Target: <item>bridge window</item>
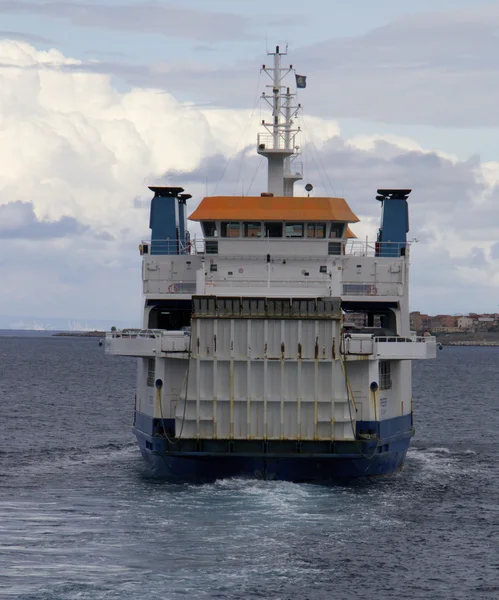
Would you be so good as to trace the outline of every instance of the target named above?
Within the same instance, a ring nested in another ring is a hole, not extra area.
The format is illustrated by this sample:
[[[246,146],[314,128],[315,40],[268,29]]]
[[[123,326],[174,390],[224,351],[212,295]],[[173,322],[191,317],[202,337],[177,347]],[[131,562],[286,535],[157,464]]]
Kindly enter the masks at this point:
[[[259,222],[244,222],[243,225],[244,233],[244,237],[261,237],[262,233],[262,224]]]
[[[240,236],[240,222],[221,222],[221,237],[229,237],[231,238]]]
[[[282,222],[264,222],[265,237],[274,238],[281,238],[283,233],[283,226]]]
[[[307,223],[307,238],[326,238],[326,223]]]
[[[391,389],[392,385],[391,376],[390,361],[384,360],[379,361],[379,390],[386,390]]]
[[[217,237],[218,233],[216,227],[216,222],[212,221],[208,221],[206,222],[202,222],[202,224],[203,232],[205,237]]]
[[[286,238],[302,238],[304,235],[304,223],[286,223]]]
[[[345,224],[343,223],[332,223],[331,225],[330,234],[329,238],[342,238],[344,234]]]

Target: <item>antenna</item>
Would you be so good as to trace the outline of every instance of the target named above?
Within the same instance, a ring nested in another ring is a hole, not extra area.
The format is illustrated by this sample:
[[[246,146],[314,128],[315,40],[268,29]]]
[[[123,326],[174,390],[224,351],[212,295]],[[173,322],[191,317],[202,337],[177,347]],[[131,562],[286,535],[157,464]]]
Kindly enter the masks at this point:
[[[262,66],[262,70],[268,74],[273,82],[265,87],[272,89],[272,94],[263,92],[262,97],[272,110],[272,120],[261,122],[267,133],[258,135],[257,144],[257,152],[268,159],[268,192],[278,196],[292,196],[294,183],[302,178],[301,165],[294,162],[299,153],[295,140],[296,136],[300,129],[295,127],[293,120],[301,108],[295,101],[296,93],[292,93],[288,86],[283,85],[283,79],[293,70],[293,66],[281,67],[281,57],[287,54],[288,44],[282,53],[278,44],[273,52],[268,52],[268,56],[273,56],[273,67]]]

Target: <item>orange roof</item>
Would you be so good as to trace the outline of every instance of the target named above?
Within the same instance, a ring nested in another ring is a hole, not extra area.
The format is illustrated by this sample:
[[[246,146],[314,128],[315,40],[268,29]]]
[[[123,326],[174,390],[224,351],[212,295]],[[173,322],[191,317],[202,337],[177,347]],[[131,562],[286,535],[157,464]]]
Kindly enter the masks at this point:
[[[357,239],[357,237],[354,233],[350,228],[351,227],[347,227],[346,236],[347,239]]]
[[[190,220],[197,221],[213,220],[256,221],[272,220],[277,221],[336,221],[353,223],[360,221],[343,198],[317,197],[277,197],[221,196],[205,197],[189,217]]]

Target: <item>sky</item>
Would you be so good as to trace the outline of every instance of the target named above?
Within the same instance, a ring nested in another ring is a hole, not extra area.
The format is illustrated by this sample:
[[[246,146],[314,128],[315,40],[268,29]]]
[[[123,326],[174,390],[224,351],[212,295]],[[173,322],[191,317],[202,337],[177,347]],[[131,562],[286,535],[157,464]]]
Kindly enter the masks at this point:
[[[499,312],[499,4],[474,0],[421,0],[417,4],[390,0],[307,0],[269,0],[77,1],[0,0],[0,317],[46,321],[52,318],[139,324],[142,311],[140,241],[148,238],[149,184],[180,185],[193,196],[188,209],[192,211],[205,194],[258,194],[266,189],[265,163],[255,152],[258,124],[269,112],[258,99],[268,82],[260,70],[277,44],[289,50],[285,60],[308,79],[298,98],[304,109],[300,119],[304,180],[294,187],[297,196],[310,181],[317,195],[343,196],[362,221],[353,228],[360,239],[374,239],[380,218],[377,188],[410,187],[411,276],[411,310],[433,313]]]

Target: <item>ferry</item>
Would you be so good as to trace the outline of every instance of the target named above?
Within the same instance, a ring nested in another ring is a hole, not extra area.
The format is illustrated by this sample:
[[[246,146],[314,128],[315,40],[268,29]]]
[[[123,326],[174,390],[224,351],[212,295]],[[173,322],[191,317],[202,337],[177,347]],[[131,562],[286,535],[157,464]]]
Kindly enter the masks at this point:
[[[140,244],[144,301],[142,330],[109,332],[104,341],[106,354],[139,358],[133,429],[143,456],[156,475],[179,481],[204,481],[237,476],[305,482],[323,482],[392,474],[402,466],[414,432],[411,381],[411,360],[436,358],[436,340],[433,336],[417,337],[409,325],[409,268],[410,256],[408,207],[409,189],[378,189],[372,200],[381,203],[381,224],[375,241],[358,241],[351,228],[359,219],[343,198],[315,196],[311,185],[305,185],[306,195],[294,196],[294,186],[302,177],[295,119],[300,108],[295,93],[283,83],[286,75],[295,74],[297,87],[304,87],[305,79],[281,64],[286,53],[277,48],[271,53],[273,66],[262,67],[272,80],[263,96],[272,109],[271,119],[262,122],[263,132],[258,135],[256,152],[268,160],[268,187],[257,196],[205,196],[187,219],[190,196],[182,187],[151,186],[150,239]],[[202,240],[190,235],[186,221],[200,223]]]

